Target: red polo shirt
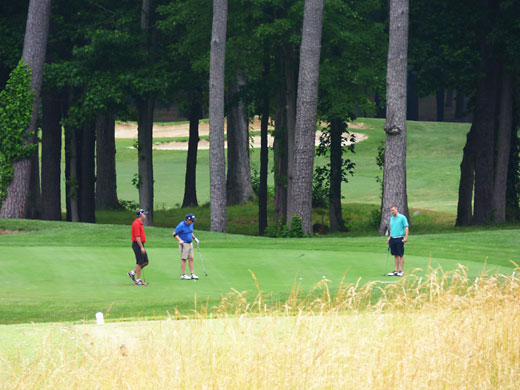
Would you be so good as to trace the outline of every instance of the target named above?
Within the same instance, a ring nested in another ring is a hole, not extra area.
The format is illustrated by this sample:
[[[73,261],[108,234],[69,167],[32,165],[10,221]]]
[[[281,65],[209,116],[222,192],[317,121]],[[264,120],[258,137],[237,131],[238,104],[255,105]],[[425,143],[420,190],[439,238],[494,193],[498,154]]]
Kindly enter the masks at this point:
[[[139,218],[136,218],[133,223],[131,228],[131,232],[132,242],[136,242],[137,241],[136,237],[140,237],[141,238],[141,242],[145,244],[146,240],[143,223],[142,222]]]

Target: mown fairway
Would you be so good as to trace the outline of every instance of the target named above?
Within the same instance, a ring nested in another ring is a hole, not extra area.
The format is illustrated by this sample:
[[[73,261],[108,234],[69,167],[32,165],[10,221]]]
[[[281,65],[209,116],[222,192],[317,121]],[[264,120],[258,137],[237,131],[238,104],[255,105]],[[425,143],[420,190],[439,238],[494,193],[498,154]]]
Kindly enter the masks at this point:
[[[96,311],[103,311],[109,319],[137,319],[145,316],[163,318],[177,309],[186,314],[201,304],[216,305],[225,294],[235,291],[248,291],[248,297],[254,297],[257,291],[251,272],[255,275],[262,291],[273,300],[283,300],[288,296],[294,283],[306,290],[324,278],[330,280],[330,288],[335,290],[344,276],[344,283],[366,282],[376,280],[395,283],[399,278],[382,277],[386,259],[386,239],[379,237],[289,239],[274,239],[199,232],[202,252],[209,276],[205,278],[196,252],[196,272],[202,278],[198,281],[179,281],[179,261],[178,250],[171,236],[171,230],[162,228],[149,228],[147,232],[150,266],[145,269],[145,279],[151,283],[146,287],[135,287],[125,273],[135,265],[130,245],[128,226],[1,220],[0,228],[11,230],[24,229],[32,232],[0,235],[3,268],[6,276],[0,293],[0,323],[13,323],[82,320],[92,320]],[[459,263],[469,266],[469,276],[473,277],[483,271],[485,261],[489,272],[511,272],[512,266],[509,260],[520,262],[520,251],[516,244],[520,238],[520,230],[490,231],[449,234],[414,235],[407,246],[406,267],[408,271],[418,268],[425,271],[429,263],[434,268],[440,265],[445,270],[457,269]],[[392,270],[393,265],[391,255],[386,271]]]

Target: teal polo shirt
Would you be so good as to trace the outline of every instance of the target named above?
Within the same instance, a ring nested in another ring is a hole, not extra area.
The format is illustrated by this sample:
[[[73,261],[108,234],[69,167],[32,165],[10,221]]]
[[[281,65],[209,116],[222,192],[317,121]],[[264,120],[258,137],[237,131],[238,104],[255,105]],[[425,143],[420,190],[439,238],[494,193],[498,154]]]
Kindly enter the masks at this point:
[[[405,235],[405,227],[408,227],[408,223],[407,218],[403,215],[398,213],[397,217],[391,216],[390,221],[390,231],[391,237],[404,237]]]

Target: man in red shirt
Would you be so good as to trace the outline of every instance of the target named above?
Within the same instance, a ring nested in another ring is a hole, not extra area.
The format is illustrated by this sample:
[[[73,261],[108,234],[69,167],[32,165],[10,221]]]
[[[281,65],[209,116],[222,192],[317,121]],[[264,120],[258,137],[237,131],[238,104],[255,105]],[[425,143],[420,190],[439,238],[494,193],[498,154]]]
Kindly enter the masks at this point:
[[[137,211],[137,217],[134,221],[131,228],[132,248],[134,251],[136,259],[136,265],[135,270],[128,271],[128,275],[135,284],[139,286],[146,286],[148,283],[141,281],[141,270],[149,263],[147,254],[144,245],[146,241],[143,222],[146,218],[148,211],[141,209]]]

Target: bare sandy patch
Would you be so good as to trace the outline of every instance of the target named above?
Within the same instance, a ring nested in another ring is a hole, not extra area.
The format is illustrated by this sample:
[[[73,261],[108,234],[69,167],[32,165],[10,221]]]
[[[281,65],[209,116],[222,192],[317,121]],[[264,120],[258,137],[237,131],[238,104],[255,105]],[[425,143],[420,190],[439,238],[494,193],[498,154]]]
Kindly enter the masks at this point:
[[[153,124],[153,138],[159,138],[184,137],[189,137],[189,123],[184,124],[168,125]],[[116,138],[137,138],[137,124],[133,123],[117,123],[115,129],[115,134]],[[209,135],[209,122],[199,122],[199,135],[202,136]],[[254,121],[250,125],[250,131],[260,131],[260,125],[261,123],[259,118],[255,117]],[[361,122],[356,122],[354,123],[349,123],[349,128],[354,129],[366,129],[370,128]],[[225,123],[224,128],[226,132],[227,129],[227,124]],[[268,129],[273,130],[273,126],[269,126]]]
[[[1,229],[0,227],[0,235],[5,234],[13,234],[26,233],[26,231],[16,230],[9,230]]]
[[[188,142],[171,141],[173,142],[159,143],[154,144],[153,149],[158,150],[188,150]],[[261,136],[252,136],[250,144],[252,148],[261,148]],[[200,140],[198,145],[198,149],[202,150],[209,149],[209,140]],[[367,139],[367,135],[360,133],[352,133],[355,137],[355,143],[357,143]],[[315,145],[316,146],[320,145],[320,140],[321,132],[316,132]],[[274,142],[274,137],[269,134],[268,137],[268,143],[269,147],[272,147]],[[347,145],[349,145],[352,143],[348,140]],[[227,143],[225,140],[225,148],[227,148]]]

